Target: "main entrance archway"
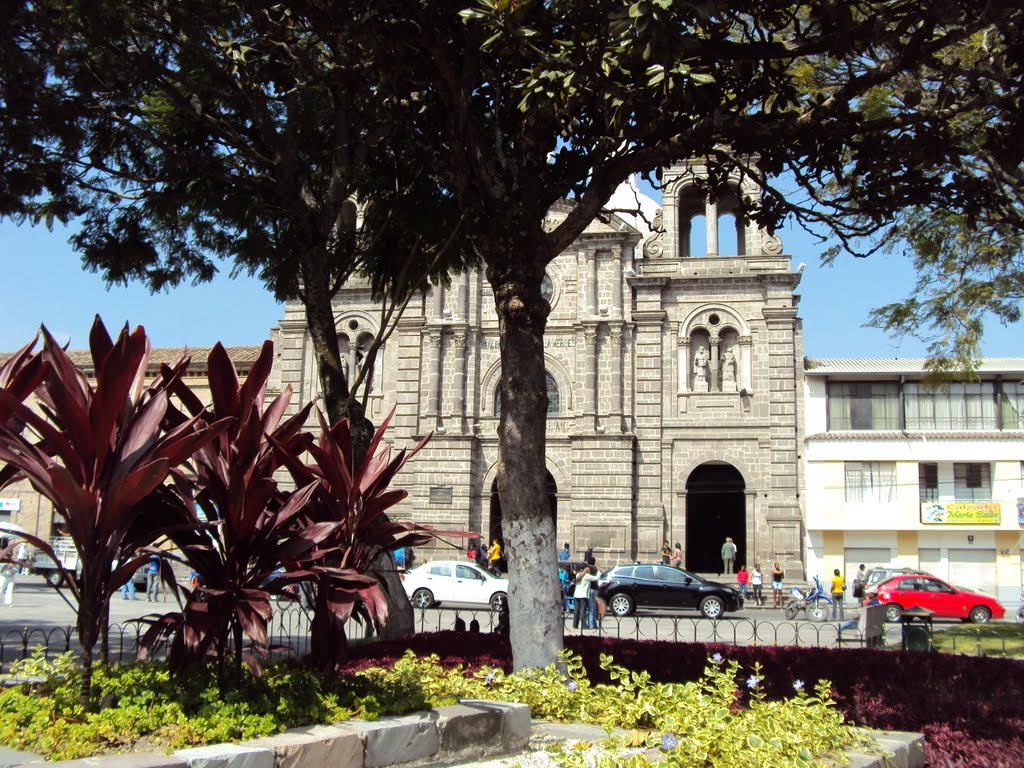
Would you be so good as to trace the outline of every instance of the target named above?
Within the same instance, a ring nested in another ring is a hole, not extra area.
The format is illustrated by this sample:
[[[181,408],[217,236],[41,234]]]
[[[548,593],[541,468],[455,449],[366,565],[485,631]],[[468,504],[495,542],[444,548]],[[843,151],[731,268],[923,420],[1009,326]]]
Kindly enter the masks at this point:
[[[490,521],[487,544],[497,538],[505,541],[502,529],[502,510],[498,491],[497,478],[492,482],[490,504]],[[557,532],[557,485],[549,471],[546,475],[546,491],[551,511],[554,527]],[[558,549],[553,549],[554,554]]]
[[[705,463],[696,468],[687,480],[686,512],[684,561],[686,569],[697,572],[718,574],[722,570],[721,547],[726,537],[731,537],[737,547],[735,570],[746,561],[745,481],[736,468],[726,463]]]

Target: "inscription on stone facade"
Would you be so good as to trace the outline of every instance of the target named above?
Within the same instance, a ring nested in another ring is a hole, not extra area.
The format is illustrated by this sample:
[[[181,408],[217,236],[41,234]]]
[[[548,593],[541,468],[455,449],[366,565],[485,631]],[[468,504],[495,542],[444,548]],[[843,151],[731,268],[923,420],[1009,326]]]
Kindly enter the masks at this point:
[[[451,505],[453,498],[453,488],[450,486],[431,486],[429,492],[429,499],[431,504],[440,504]]]
[[[544,348],[569,347],[576,347],[576,340],[574,337],[544,337]],[[490,339],[486,338],[480,338],[479,343],[479,349],[497,349],[501,346],[499,340],[495,338]]]

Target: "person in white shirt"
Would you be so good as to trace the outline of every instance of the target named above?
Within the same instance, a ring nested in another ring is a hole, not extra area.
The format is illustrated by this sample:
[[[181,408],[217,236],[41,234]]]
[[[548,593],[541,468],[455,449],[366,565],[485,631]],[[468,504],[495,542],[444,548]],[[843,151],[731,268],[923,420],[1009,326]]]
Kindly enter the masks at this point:
[[[756,605],[765,605],[762,594],[763,580],[763,576],[759,564],[755,564],[754,568],[750,573],[750,583],[753,593],[754,601]]]
[[[588,599],[591,586],[597,579],[594,566],[588,565],[581,569],[575,577],[575,586],[573,594],[574,600],[574,608],[573,629],[579,629],[582,618],[584,628],[591,629],[595,627],[589,625],[588,618]]]

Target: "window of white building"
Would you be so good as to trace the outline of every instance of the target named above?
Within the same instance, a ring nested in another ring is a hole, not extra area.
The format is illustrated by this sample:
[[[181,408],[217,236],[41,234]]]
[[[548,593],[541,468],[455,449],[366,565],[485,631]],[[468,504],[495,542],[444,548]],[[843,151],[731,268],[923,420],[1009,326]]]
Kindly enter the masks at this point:
[[[923,462],[919,464],[919,496],[921,502],[933,501],[937,501],[939,497],[938,482],[938,467],[937,463],[929,463]]]
[[[898,384],[894,382],[828,382],[828,428],[835,431],[852,430],[895,430],[899,428],[898,417]]]
[[[907,430],[945,430],[952,431],[993,430],[997,428],[994,382],[975,382],[971,383],[953,383],[930,389],[919,383],[906,383],[904,389]]]
[[[1024,382],[1002,382],[1001,415],[1003,429],[1018,430],[1024,429]]]
[[[894,462],[846,462],[845,467],[845,501],[852,502],[887,503],[894,501],[896,484],[896,467]]]
[[[985,463],[954,463],[954,496],[956,501],[988,501],[992,499],[990,466]]]

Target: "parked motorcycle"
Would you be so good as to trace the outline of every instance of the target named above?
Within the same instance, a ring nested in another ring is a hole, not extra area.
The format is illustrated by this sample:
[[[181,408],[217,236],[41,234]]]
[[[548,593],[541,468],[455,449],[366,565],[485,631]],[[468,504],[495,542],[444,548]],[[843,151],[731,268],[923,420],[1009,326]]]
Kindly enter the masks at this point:
[[[805,592],[795,585],[790,591],[790,596],[783,607],[785,619],[791,620],[797,617],[800,612],[804,612],[808,618],[819,623],[827,620],[832,604],[831,596],[825,591],[818,577],[813,578],[813,587]]]

